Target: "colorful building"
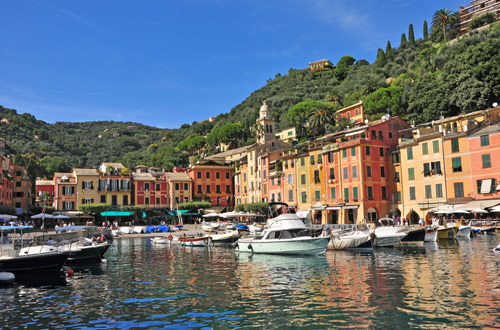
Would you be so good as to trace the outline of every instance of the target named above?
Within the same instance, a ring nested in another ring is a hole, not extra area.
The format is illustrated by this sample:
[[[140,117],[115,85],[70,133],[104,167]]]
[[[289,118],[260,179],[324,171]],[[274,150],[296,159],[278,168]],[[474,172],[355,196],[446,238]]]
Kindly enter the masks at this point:
[[[76,176],[72,173],[68,173],[56,172],[53,179],[54,185],[54,206],[57,211],[73,211],[77,210],[76,185]]]
[[[98,189],[99,185],[99,172],[95,169],[82,169],[78,168],[73,170],[73,173],[76,178],[76,205],[75,207],[77,210],[79,205],[89,204],[93,204],[98,202],[99,198],[99,193]]]
[[[0,205],[10,206],[13,205],[13,178],[11,168],[10,170],[11,159],[7,157],[0,155],[0,171],[1,169],[0,176]]]
[[[337,111],[336,114],[339,117],[341,117],[353,123],[357,123],[359,124],[364,122],[363,102],[359,100],[359,102],[343,108]]]
[[[232,167],[222,162],[217,162],[213,160],[201,160],[194,164],[191,164],[188,170],[188,174],[192,181],[193,199],[203,201],[210,201],[213,206],[217,206],[232,207],[234,194],[233,193],[233,182]]]
[[[30,178],[27,173],[23,166],[17,165],[10,163],[11,176],[13,177],[13,189],[12,202],[15,208],[17,214],[28,214],[30,208],[32,204],[32,186]]]
[[[174,209],[178,208],[178,204],[183,203],[192,202],[192,181],[188,174],[186,170],[178,168],[174,168],[174,172],[168,172],[164,174],[164,178],[167,182],[169,191],[167,196],[170,196],[169,207],[170,209]]]
[[[309,70],[315,72],[315,71],[319,71],[327,69],[332,69],[333,67],[333,66],[332,62],[327,59],[324,59],[316,61],[312,62],[309,62]]]
[[[41,179],[37,179],[35,183],[35,187],[36,195],[35,204],[39,206],[53,206],[55,193],[54,190],[54,181],[52,180]]]
[[[116,207],[130,205],[132,198],[132,177],[129,170],[124,167],[121,163],[111,163],[103,162],[99,168],[99,186],[98,184],[99,199],[98,203],[108,204]]]

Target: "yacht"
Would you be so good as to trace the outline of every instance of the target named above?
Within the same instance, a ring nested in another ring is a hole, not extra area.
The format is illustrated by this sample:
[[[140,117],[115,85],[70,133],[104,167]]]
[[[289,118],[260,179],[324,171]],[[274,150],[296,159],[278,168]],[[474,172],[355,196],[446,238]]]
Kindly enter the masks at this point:
[[[378,225],[373,231],[375,237],[373,243],[374,247],[392,247],[399,244],[402,238],[406,237],[407,234],[401,227],[395,226],[394,220],[390,218],[383,218],[378,220]]]
[[[240,238],[237,243],[237,251],[241,252],[275,254],[315,255],[325,253],[330,237],[328,236],[313,237],[302,220],[296,214],[290,213],[284,213],[267,220],[266,227],[260,235],[254,237]],[[270,203],[273,204],[285,204],[283,203]]]
[[[368,230],[354,230],[350,231],[345,231],[339,232],[333,235],[330,244],[331,248],[336,250],[351,249],[361,249],[365,250],[373,248],[373,244],[374,234]]]

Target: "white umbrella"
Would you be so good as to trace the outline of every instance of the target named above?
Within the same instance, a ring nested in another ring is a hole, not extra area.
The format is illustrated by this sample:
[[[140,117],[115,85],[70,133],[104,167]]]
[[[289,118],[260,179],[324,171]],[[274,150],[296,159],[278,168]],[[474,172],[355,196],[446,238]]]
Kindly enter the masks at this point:
[[[433,213],[437,214],[450,214],[453,212],[446,210],[440,210]]]
[[[0,214],[0,219],[4,219],[8,220],[13,219],[17,219],[17,216],[13,215],[4,214]]]
[[[468,210],[472,213],[476,213],[480,214],[479,213],[483,214],[485,213],[489,213],[489,212],[483,209],[479,208],[475,209]]]
[[[59,219],[68,219],[69,217],[65,215],[57,215],[52,218]]]
[[[496,206],[495,206],[490,209],[490,212],[500,212],[500,205]]]
[[[202,216],[204,218],[214,217],[218,217],[221,215],[218,213],[209,213]]]
[[[463,214],[470,214],[470,212],[462,209],[456,209],[452,211],[452,213]]]
[[[50,214],[41,213],[33,216],[30,217],[33,219],[40,219],[45,218],[50,219],[48,218],[53,218],[55,217]]]

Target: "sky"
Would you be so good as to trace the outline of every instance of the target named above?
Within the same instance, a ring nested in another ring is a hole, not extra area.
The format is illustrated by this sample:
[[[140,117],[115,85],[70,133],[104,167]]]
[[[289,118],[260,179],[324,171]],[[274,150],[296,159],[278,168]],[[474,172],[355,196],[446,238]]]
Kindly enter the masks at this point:
[[[296,69],[306,68],[309,62],[325,58],[335,63],[344,55],[373,62],[378,48],[385,49],[388,39],[395,48],[399,45],[402,33],[408,34],[409,23],[413,24],[416,38],[422,37],[423,21],[427,20],[430,28],[433,12],[445,8],[456,11],[470,2],[465,0],[223,0],[109,0],[61,1],[39,0],[0,0],[0,105],[30,114],[48,123],[110,120],[136,122],[161,128],[173,128],[228,112],[278,73],[286,74],[291,66]]]

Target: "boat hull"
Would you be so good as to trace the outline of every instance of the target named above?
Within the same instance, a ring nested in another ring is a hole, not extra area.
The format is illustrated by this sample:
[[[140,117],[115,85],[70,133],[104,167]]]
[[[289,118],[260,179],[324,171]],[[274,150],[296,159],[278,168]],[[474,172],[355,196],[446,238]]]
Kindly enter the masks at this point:
[[[428,227],[427,229],[426,227],[424,241],[427,242],[436,242],[438,238],[438,228],[436,227]]]
[[[9,272],[16,274],[23,273],[59,271],[67,259],[67,255],[59,252],[49,252],[51,253],[30,254],[13,257],[0,257],[0,271]]]
[[[458,229],[457,227],[450,227],[446,228],[439,228],[438,233],[438,239],[441,240],[451,240],[456,239],[456,237]]]
[[[88,246],[83,246],[63,251],[63,254],[66,254],[68,258],[66,262],[68,264],[91,263],[97,263],[101,262],[110,245],[109,242],[105,244],[101,244]]]
[[[209,237],[205,237],[187,238],[180,237],[179,240],[180,244],[184,246],[191,246],[202,247],[210,245],[210,243],[211,239]]]
[[[457,233],[457,238],[470,238],[471,236],[471,227],[470,225],[468,226],[460,226]]]
[[[401,238],[400,245],[423,245],[424,243],[426,233],[426,229],[424,228],[419,228],[417,229],[411,229],[407,232],[407,236],[402,239]]]
[[[211,237],[212,239],[212,244],[215,246],[234,246],[238,240],[242,235],[241,234],[238,234],[234,235],[215,235]]]
[[[260,254],[275,254],[298,255],[315,255],[325,253],[330,237],[318,237],[314,238],[302,237],[301,238],[287,239],[272,239],[268,240],[252,239],[240,239],[237,244],[237,251]]]
[[[376,247],[392,247],[396,245],[398,245],[401,240],[405,235],[396,235],[392,236],[376,236],[373,241],[373,246]]]
[[[347,235],[333,236],[331,240],[330,245],[333,249],[337,250],[348,249],[373,249],[373,235],[369,233],[364,234]]]

